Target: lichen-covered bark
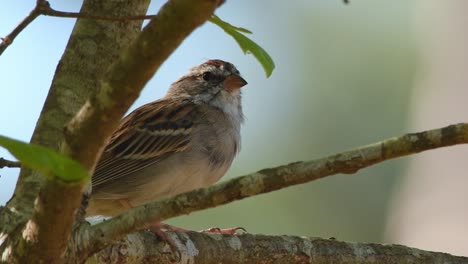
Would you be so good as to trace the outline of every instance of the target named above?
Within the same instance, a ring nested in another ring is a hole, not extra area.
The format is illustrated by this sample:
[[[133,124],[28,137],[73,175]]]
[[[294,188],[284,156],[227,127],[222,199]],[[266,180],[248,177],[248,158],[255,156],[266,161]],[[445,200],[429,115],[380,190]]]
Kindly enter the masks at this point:
[[[167,244],[158,240],[149,232],[139,232],[128,236],[123,240],[108,247],[94,256],[88,263],[138,263],[143,264],[148,263],[193,263],[214,264],[221,263],[225,264],[246,263],[339,263],[399,263],[403,264],[408,263],[414,264],[421,263],[468,263],[468,258],[455,256],[443,253],[425,251],[399,245],[384,245],[369,243],[360,243],[344,242],[330,239],[290,236],[275,236],[246,234],[238,235],[227,235],[209,234],[194,232],[170,232],[169,235],[178,246],[180,255],[171,251]]]
[[[64,139],[63,128],[81,107],[90,94],[96,90],[99,80],[102,76],[116,60],[121,52],[139,33],[142,21],[108,22],[79,19],[74,28],[64,53],[58,65],[46,100],[31,141],[38,144],[58,150],[60,142]],[[47,199],[41,201],[36,200],[39,190],[43,184],[43,177],[28,169],[22,168],[14,195],[0,215],[0,234],[7,234],[6,239],[0,242],[0,255],[3,261],[28,263],[32,261],[29,254],[39,241],[47,248],[35,248],[42,252],[49,250],[62,250],[69,231],[61,233],[65,241],[55,244],[48,240],[50,232],[58,231],[62,227],[66,228],[73,219],[68,216],[67,220],[60,217],[61,212],[76,208],[77,199],[71,203],[57,204],[52,195]],[[150,0],[125,1],[103,0],[88,0],[83,2],[81,12],[90,14],[110,16],[125,16],[145,13]],[[66,191],[72,197],[77,197],[82,189],[79,185]],[[56,205],[41,213],[45,206],[38,206],[44,204],[56,203]],[[51,185],[48,189],[41,192],[51,194],[50,190],[60,191],[60,186],[56,189]],[[34,221],[30,219],[35,209],[38,216]],[[44,230],[38,230],[36,226],[44,226]],[[56,216],[48,214],[53,211],[59,214]],[[41,219],[48,223],[37,223]],[[46,28],[43,34],[48,34]],[[61,185],[57,182],[52,185]]]

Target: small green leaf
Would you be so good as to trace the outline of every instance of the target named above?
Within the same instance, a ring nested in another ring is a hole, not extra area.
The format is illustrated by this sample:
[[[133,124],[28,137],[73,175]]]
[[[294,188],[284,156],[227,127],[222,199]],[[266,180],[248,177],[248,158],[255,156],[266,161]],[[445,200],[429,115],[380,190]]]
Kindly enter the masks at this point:
[[[251,34],[252,32],[244,28],[234,26],[222,20],[218,16],[214,15],[208,20],[217,25],[223,29],[226,33],[233,37],[235,41],[239,44],[244,53],[252,53],[255,57],[260,63],[264,69],[267,77],[271,75],[275,67],[274,62],[267,52],[261,47],[249,38],[242,34],[243,33]]]
[[[26,143],[2,136],[0,136],[0,146],[4,147],[24,165],[40,172],[49,177],[57,177],[62,180],[68,182],[77,182],[82,180],[88,178],[88,172],[82,165],[75,161],[46,147]]]

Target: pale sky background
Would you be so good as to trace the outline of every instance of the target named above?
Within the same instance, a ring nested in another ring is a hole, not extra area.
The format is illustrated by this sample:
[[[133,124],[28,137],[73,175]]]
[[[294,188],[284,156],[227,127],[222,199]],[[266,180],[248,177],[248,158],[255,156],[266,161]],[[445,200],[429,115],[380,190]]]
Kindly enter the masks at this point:
[[[146,87],[132,108],[162,97],[171,83],[193,66],[213,58],[223,59],[235,64],[249,84],[243,90],[243,104],[247,120],[242,130],[242,150],[226,177],[234,177],[268,167],[281,165],[300,160],[309,160],[402,134],[408,131],[408,115],[415,75],[420,61],[413,27],[414,1],[359,0],[345,6],[341,0],[286,1],[226,1],[216,14],[226,21],[253,31],[251,38],[269,52],[277,66],[271,78],[267,79],[262,69],[252,55],[244,55],[235,42],[219,28],[209,23],[196,30],[167,60]],[[242,226],[252,233],[283,234],[334,237],[342,240],[391,243],[398,242],[398,238],[387,239],[384,235],[388,205],[397,181],[402,177],[407,160],[400,159],[375,166],[352,175],[334,176],[318,181],[171,220],[173,224],[197,230],[213,226],[227,227]],[[1,96],[0,101],[0,134],[26,141],[30,138],[52,79],[57,63],[63,52],[75,19],[40,17],[30,25],[0,57]],[[32,9],[35,1],[5,1],[0,11],[0,36],[4,36]],[[0,204],[4,204],[12,194],[18,169],[0,169]],[[81,1],[49,1],[55,10],[78,11]],[[156,13],[161,1],[153,1],[149,14]],[[11,158],[7,151],[0,148],[0,157]],[[420,127],[427,130],[435,127]]]

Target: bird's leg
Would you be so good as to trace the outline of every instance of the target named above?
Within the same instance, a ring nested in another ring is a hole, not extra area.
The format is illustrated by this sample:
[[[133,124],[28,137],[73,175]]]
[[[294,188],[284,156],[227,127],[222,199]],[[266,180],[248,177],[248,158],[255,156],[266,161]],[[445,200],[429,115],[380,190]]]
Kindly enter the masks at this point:
[[[159,223],[153,224],[149,227],[149,229],[150,231],[159,237],[164,241],[168,243],[171,248],[174,252],[178,252],[179,251],[177,246],[173,239],[165,232],[162,230],[165,229],[165,224]]]
[[[165,224],[158,222],[153,224],[149,227],[150,231],[156,235],[163,241],[167,242],[171,248],[174,252],[178,252],[178,248],[177,246],[171,237],[169,237],[167,233],[166,233],[161,229],[164,229],[172,231],[188,231],[181,228],[176,228],[176,227]],[[133,208],[134,206],[126,199],[122,199],[118,201],[124,208],[129,209]]]
[[[174,226],[172,225],[161,223],[156,224],[162,229],[164,229],[170,231],[187,232],[193,231],[191,230],[179,227]]]
[[[206,229],[197,232],[206,233],[227,234],[232,235],[236,234],[239,230],[246,232],[247,232],[246,229],[242,228],[243,227],[227,228],[223,229],[216,227],[213,227]],[[162,223],[159,223],[157,224],[160,229],[163,229],[171,231],[184,232],[194,232],[191,230]]]

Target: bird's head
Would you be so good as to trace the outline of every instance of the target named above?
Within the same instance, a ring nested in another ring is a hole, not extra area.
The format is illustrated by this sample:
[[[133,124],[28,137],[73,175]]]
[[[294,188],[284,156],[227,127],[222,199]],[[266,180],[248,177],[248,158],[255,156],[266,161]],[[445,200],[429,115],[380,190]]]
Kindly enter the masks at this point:
[[[240,104],[240,88],[246,85],[248,83],[241,77],[239,72],[233,64],[220,60],[208,60],[208,61],[200,65],[194,67],[185,75],[172,84],[166,96],[167,97],[181,96],[186,97],[190,97],[194,99],[194,101],[202,102],[219,106],[225,104],[233,103],[234,100]]]

